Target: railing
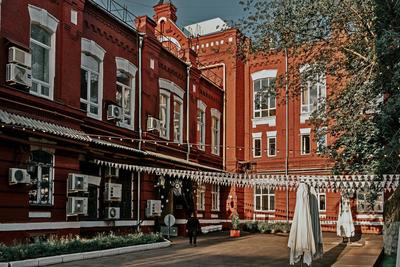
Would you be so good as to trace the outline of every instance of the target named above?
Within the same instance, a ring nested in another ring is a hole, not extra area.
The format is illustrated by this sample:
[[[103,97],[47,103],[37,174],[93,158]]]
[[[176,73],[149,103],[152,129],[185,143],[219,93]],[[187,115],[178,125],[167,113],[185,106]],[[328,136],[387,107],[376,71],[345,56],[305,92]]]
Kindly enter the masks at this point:
[[[123,5],[118,2],[115,0],[91,0],[92,2],[113,16],[113,17],[122,22],[132,29],[136,29],[135,26],[135,20],[137,17],[136,15],[129,11],[127,5]]]

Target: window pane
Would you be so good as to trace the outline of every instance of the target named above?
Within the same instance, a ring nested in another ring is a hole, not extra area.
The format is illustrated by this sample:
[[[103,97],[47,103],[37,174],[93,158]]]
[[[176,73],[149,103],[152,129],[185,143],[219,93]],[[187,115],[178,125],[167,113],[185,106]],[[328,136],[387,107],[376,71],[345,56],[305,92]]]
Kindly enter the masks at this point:
[[[260,187],[256,187],[255,193],[257,194],[261,194],[261,188]]]
[[[262,208],[263,210],[267,210],[268,208],[268,195],[262,195]]]
[[[257,79],[259,80],[254,81],[254,91],[257,92],[261,90],[261,79]]]
[[[325,194],[320,194],[319,197],[319,206],[320,210],[324,210],[322,211],[326,210],[326,198]]]
[[[94,105],[90,105],[90,113],[94,114],[98,114],[98,106]]]
[[[118,82],[123,84],[129,87],[130,87],[130,80],[131,80],[130,76],[126,73],[122,71],[118,70],[117,73],[117,80]]]
[[[261,156],[261,139],[254,139],[254,156]]]
[[[131,113],[131,92],[130,88],[127,88],[127,86],[124,90],[124,102],[123,104],[124,114],[129,116]]]
[[[94,72],[99,73],[100,71],[100,64],[98,60],[94,57],[90,55],[87,55],[83,53],[81,55],[82,66],[83,66],[89,69]]]
[[[310,104],[312,107],[312,111],[314,111],[317,106],[318,102],[318,90],[317,83],[314,82],[311,88],[310,95]]]
[[[309,101],[308,96],[308,82],[305,82],[304,84],[303,82],[301,95],[302,97],[302,105],[308,105]]]
[[[48,83],[49,81],[49,50],[38,45],[34,43],[31,43],[32,55],[32,77],[38,80]]]
[[[276,155],[276,138],[274,137],[272,137],[268,139],[269,141],[269,155],[272,156]]]
[[[123,102],[122,95],[122,90],[123,90],[121,85],[117,84],[116,97],[116,101],[119,106],[123,107],[123,105],[122,100]]]
[[[31,27],[31,38],[39,42],[48,46],[52,45],[51,44],[51,34],[43,28],[38,25],[32,24]]]
[[[275,196],[274,195],[270,195],[270,201],[269,205],[270,203],[269,210],[274,210],[274,206],[275,208],[274,204]]]
[[[260,196],[256,196],[256,210],[260,210],[261,208],[261,197]]]
[[[80,98],[83,99],[87,100],[88,81],[88,72],[86,70],[82,69],[81,70],[81,91]]]
[[[98,104],[99,97],[98,87],[98,83],[99,77],[97,74],[91,73],[90,78],[91,78],[90,93],[90,102],[93,103]]]
[[[180,142],[181,140],[181,105],[179,102],[175,101],[174,102],[174,141]]]
[[[310,136],[308,135],[303,135],[301,136],[302,144],[302,154],[309,154],[310,152]]]

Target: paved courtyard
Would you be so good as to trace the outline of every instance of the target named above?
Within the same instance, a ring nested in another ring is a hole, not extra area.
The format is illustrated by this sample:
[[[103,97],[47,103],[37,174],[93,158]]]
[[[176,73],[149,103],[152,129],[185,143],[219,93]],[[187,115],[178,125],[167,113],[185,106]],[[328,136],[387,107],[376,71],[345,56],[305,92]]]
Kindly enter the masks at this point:
[[[122,266],[126,267],[141,266],[180,266],[184,267],[205,266],[289,266],[288,262],[289,252],[287,248],[287,244],[288,236],[283,235],[257,234],[247,235],[234,239],[229,238],[227,232],[212,234],[200,236],[197,247],[190,247],[186,239],[180,238],[174,239],[172,246],[167,248],[94,259],[68,263],[57,266],[70,267],[95,267]],[[381,236],[364,236],[362,240],[366,240],[364,247],[345,246],[341,242],[342,240],[331,233],[324,233],[325,252],[323,260],[315,261],[312,266],[318,267],[335,266],[335,267],[368,266],[372,267],[378,256],[382,246],[382,240]]]

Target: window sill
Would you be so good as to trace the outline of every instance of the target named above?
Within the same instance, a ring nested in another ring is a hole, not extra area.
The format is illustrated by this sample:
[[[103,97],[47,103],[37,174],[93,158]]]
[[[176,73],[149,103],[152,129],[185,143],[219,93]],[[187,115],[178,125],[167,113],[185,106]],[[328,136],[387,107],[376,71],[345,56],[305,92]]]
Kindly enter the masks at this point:
[[[301,113],[300,116],[300,123],[301,123],[303,124],[307,122],[305,121],[310,119],[310,117],[311,113]]]
[[[252,124],[253,128],[256,128],[256,126],[261,125],[268,125],[274,127],[276,126],[276,116],[269,116],[271,117],[254,118],[252,120]]]
[[[131,125],[126,124],[124,123],[118,122],[115,124],[119,127],[124,128],[130,130],[134,130],[134,127]]]

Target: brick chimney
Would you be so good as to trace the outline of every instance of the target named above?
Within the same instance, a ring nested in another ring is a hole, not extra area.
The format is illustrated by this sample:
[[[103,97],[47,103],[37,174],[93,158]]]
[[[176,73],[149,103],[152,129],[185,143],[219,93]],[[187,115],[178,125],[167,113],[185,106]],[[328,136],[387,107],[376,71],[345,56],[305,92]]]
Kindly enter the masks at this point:
[[[157,22],[162,17],[169,19],[175,23],[176,23],[177,19],[176,13],[177,9],[172,3],[170,0],[160,0],[157,5],[156,5],[153,7],[155,14],[153,17],[153,19]]]

